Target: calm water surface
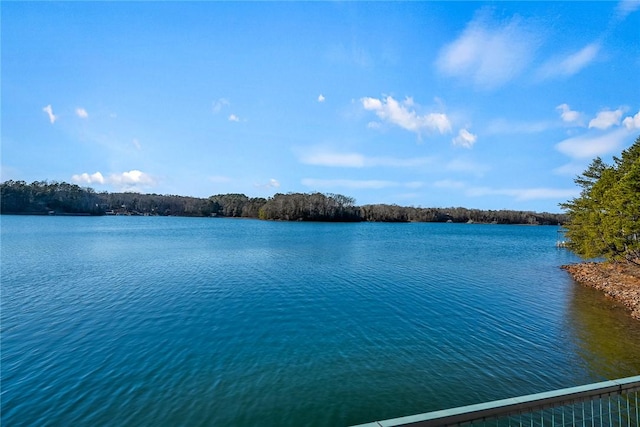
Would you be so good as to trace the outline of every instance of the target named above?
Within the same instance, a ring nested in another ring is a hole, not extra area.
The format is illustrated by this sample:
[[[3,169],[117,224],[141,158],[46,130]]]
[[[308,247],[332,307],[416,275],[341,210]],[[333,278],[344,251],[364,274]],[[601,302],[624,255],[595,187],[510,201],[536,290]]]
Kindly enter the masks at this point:
[[[36,425],[191,426],[341,426],[640,374],[640,323],[598,293],[575,284],[559,266],[578,260],[567,251],[555,249],[556,227],[449,224],[341,224],[268,222],[246,220],[143,217],[39,217],[1,216],[1,380],[2,424],[6,426]]]

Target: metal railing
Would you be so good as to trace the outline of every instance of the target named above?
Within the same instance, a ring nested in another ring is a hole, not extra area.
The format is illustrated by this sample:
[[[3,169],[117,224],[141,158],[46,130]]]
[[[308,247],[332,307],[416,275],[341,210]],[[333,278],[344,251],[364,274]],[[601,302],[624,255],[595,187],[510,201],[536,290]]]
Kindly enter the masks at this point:
[[[358,425],[353,427],[452,426],[540,427],[545,426],[556,427],[573,426],[594,427],[599,426],[640,427],[640,376],[625,378],[552,391],[483,403]]]

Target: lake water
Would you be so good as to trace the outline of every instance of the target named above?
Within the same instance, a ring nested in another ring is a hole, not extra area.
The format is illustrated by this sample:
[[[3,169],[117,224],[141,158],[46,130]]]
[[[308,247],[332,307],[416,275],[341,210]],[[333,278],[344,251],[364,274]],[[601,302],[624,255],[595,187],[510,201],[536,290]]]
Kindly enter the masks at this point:
[[[201,218],[133,217],[45,217],[1,216],[1,380],[2,424],[50,426],[343,426],[640,374],[640,323],[599,293],[576,284],[559,265],[579,261],[569,252],[555,247],[557,227],[453,224],[301,223]]]

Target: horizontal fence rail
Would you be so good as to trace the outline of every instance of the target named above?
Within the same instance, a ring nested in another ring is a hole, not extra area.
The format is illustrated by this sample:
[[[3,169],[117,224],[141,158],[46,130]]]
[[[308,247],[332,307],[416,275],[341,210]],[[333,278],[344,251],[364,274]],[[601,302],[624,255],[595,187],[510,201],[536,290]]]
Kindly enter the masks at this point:
[[[511,398],[415,415],[364,424],[353,427],[448,426],[493,426],[500,427],[575,426],[594,427],[599,426],[640,427],[640,375],[575,387]]]

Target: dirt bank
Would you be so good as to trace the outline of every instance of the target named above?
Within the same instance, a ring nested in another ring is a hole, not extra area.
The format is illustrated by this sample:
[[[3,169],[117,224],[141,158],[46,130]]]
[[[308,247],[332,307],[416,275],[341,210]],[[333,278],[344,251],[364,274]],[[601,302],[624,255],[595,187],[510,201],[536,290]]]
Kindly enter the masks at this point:
[[[584,285],[589,286],[604,292],[608,296],[621,303],[629,309],[632,317],[640,320],[640,266],[628,263],[603,263],[587,262],[562,266],[562,268],[568,271],[576,281]]]

